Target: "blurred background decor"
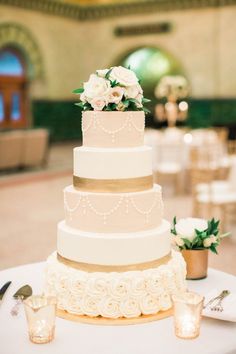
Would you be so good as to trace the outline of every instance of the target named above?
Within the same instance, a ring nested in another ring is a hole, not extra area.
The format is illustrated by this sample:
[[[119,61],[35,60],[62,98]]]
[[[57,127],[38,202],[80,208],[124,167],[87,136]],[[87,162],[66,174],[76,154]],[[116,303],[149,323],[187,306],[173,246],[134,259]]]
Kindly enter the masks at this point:
[[[158,84],[155,89],[155,96],[159,99],[163,99],[166,101],[163,103],[157,103],[155,110],[155,115],[157,120],[162,121],[167,121],[168,127],[175,127],[177,122],[186,120],[188,115],[188,103],[183,99],[186,99],[189,93],[189,89],[187,81],[183,76],[163,76]]]

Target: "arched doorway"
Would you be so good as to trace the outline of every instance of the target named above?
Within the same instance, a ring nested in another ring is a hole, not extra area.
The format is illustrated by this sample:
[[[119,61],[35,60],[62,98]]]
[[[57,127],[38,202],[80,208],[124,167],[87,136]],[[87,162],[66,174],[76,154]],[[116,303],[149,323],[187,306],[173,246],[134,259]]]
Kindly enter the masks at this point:
[[[17,49],[9,47],[0,49],[0,128],[7,129],[26,127],[27,123],[26,115],[27,109],[26,105],[27,103],[27,89],[26,70],[24,60],[22,55]]]
[[[144,90],[146,97],[154,98],[154,91],[156,86],[162,77],[168,75],[181,75],[185,76],[182,66],[178,60],[169,53],[161,48],[155,47],[140,47],[129,51],[125,54],[119,58],[116,64],[126,66],[124,67],[129,67],[136,72],[141,81],[141,84]]]

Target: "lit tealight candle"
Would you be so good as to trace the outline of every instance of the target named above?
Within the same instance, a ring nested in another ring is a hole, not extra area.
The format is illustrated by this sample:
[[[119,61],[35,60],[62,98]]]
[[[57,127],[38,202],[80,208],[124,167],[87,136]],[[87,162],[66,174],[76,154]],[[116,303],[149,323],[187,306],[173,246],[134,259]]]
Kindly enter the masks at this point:
[[[201,314],[203,305],[204,298],[200,295],[192,292],[187,292],[182,294],[177,295],[173,295],[172,298],[174,306],[174,313],[175,333],[177,337],[187,339],[195,338],[199,335],[200,327]]]

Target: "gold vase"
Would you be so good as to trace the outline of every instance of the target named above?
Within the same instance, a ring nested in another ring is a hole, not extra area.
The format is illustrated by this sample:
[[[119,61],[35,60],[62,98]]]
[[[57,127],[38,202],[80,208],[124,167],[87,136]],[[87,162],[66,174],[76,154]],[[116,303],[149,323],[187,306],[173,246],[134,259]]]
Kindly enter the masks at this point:
[[[182,250],[181,252],[183,256],[186,263],[187,269],[187,274],[186,278],[190,280],[194,280],[206,278],[207,277],[208,261],[208,249],[203,249],[197,250]]]

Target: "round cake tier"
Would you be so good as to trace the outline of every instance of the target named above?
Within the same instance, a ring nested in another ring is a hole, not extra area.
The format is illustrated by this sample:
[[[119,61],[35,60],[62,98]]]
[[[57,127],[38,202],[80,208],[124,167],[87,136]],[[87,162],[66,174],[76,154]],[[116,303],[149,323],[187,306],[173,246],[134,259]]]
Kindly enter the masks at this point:
[[[171,242],[170,231],[170,225],[167,221],[163,220],[161,224],[158,228],[142,232],[130,233],[110,233],[112,234],[85,232],[68,227],[63,220],[58,224],[57,245],[58,254],[68,260],[82,263],[108,266],[135,265],[135,264],[155,261],[168,255],[170,251]]]
[[[74,176],[91,179],[122,179],[137,178],[147,176],[152,176],[152,157],[151,148],[146,146],[134,148],[98,148],[78,147],[74,149]]]
[[[143,145],[144,137],[145,116],[143,111],[131,112],[120,112],[116,111],[108,112],[87,111],[82,113],[82,124],[83,142],[83,146],[92,147],[134,147]]]
[[[186,268],[185,263],[180,253],[173,251],[171,259],[167,262],[160,266],[146,270],[121,272],[87,272],[70,267],[58,261],[56,253],[50,256],[47,262],[45,294],[57,296],[59,309],[78,315],[86,315],[92,317],[96,317],[100,316],[113,319],[125,317],[126,318],[136,318],[142,315],[150,315],[167,310],[172,306],[171,301],[171,295],[187,290],[185,281],[186,273]]]
[[[64,198],[65,216],[66,224],[70,227],[85,231],[101,233],[110,233],[133,232],[148,230],[155,228],[162,223],[163,213],[163,206],[161,188],[159,185],[155,185],[153,188],[143,192],[123,193],[98,193],[81,191],[71,186],[64,188]]]

